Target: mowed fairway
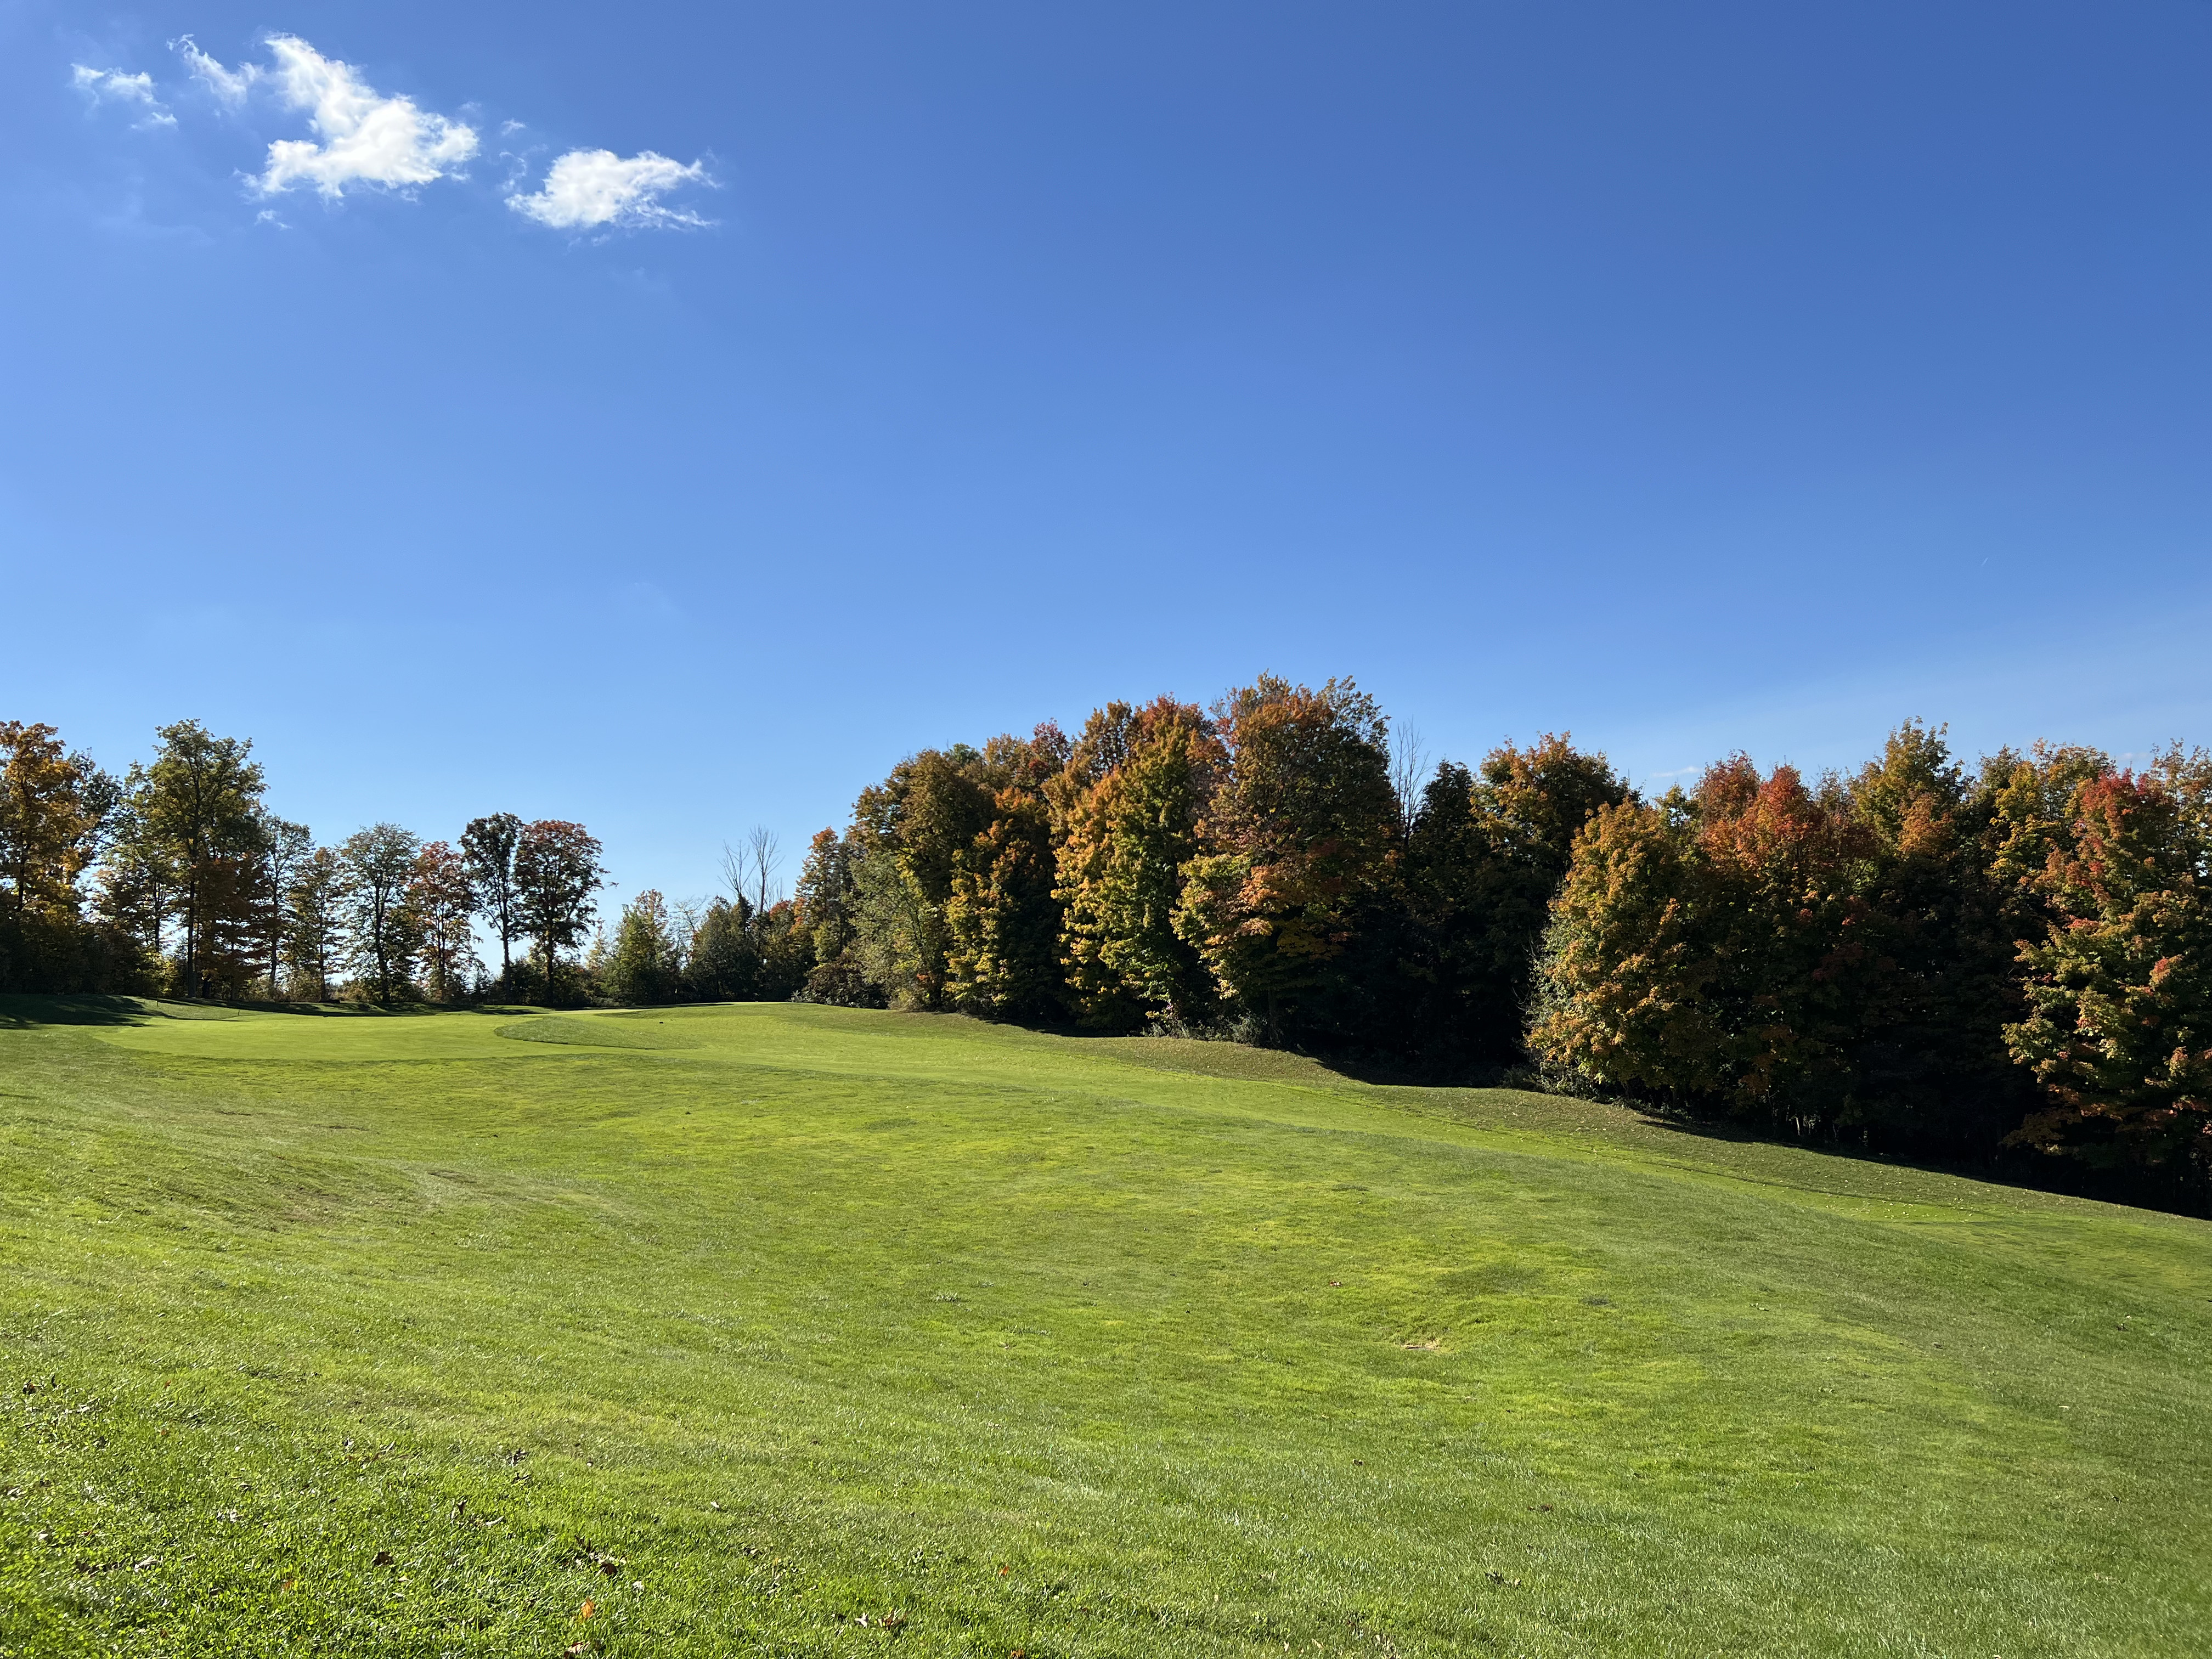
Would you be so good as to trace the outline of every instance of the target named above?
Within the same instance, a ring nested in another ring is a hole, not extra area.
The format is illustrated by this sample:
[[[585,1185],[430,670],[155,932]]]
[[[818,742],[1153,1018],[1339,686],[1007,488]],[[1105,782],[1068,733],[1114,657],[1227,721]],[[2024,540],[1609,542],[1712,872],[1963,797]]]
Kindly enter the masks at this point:
[[[1610,1109],[1512,1093],[1368,1088],[1293,1058],[1206,1044],[1061,1039],[947,1019],[769,1005],[569,1016],[313,1017],[149,1006],[67,1011],[27,998],[0,1004],[0,1651],[27,1654],[1787,1655],[2062,1656],[2212,1653],[2212,1225],[1882,1164],[1680,1133]]]

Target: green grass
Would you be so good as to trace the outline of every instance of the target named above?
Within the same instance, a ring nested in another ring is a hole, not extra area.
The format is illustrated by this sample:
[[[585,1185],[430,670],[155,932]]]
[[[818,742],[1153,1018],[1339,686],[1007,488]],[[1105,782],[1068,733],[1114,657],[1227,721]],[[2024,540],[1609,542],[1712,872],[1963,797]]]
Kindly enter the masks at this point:
[[[777,1005],[589,1016],[306,1017],[150,1006],[121,1017],[19,999],[0,1021],[0,1651],[10,1655],[1699,1655],[2180,1656],[2212,1650],[2212,1227],[2200,1222],[1659,1126],[1609,1108],[1510,1092],[1368,1088],[1293,1057],[1173,1041],[1063,1039],[957,1021]]]

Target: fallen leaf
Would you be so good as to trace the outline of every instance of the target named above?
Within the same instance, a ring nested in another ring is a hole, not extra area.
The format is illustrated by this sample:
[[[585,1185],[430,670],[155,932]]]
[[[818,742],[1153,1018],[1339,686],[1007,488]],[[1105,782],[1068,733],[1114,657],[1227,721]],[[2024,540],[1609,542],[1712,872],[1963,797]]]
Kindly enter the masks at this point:
[[[372,1562],[372,1565],[381,1566],[392,1565],[394,1558],[390,1551],[380,1549],[375,1553]]]

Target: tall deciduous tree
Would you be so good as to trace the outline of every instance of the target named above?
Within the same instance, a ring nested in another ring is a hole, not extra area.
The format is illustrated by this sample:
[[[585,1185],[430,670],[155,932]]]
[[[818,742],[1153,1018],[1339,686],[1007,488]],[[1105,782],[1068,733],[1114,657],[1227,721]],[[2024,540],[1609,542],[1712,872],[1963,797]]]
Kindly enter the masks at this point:
[[[1373,701],[1348,680],[1331,680],[1317,691],[1265,676],[1224,701],[1216,717],[1232,756],[1227,775],[1208,805],[1202,836],[1210,850],[1191,861],[1175,924],[1178,934],[1196,948],[1224,993],[1260,1020],[1270,1042],[1279,1041],[1304,1000],[1325,989],[1325,965],[1351,942],[1356,917],[1384,879],[1396,834],[1397,805],[1391,787],[1387,725]]]
[[[882,994],[867,979],[857,958],[859,891],[854,870],[858,850],[854,836],[826,828],[814,836],[801,871],[796,895],[797,925],[806,938],[810,959],[804,994],[810,1000],[835,1006],[880,1006]]]
[[[1110,1029],[1128,1029],[1157,1014],[1189,1024],[1212,1013],[1215,988],[1197,949],[1175,930],[1184,866],[1200,854],[1200,823],[1228,767],[1228,752],[1201,709],[1164,696],[1139,709],[1117,702],[1093,713],[1052,792],[1060,837],[1057,850],[1058,896],[1064,908],[1062,958],[1073,999],[1086,1023]]]
[[[2169,756],[2163,776],[2109,773],[2078,785],[2073,794],[2071,845],[2054,844],[2035,883],[2056,911],[2045,937],[2022,948],[2028,1015],[2004,1032],[2017,1060],[2032,1068],[2048,1100],[2017,1132],[2021,1140],[2103,1165],[2134,1164],[2212,1177],[2212,846],[2205,810],[2212,797],[2212,762]]]
[[[342,843],[337,851],[343,868],[349,939],[353,963],[376,1003],[389,1004],[407,987],[406,969],[420,944],[420,932],[404,902],[421,845],[413,835],[395,823],[381,823],[356,832]]]
[[[594,896],[604,884],[601,843],[580,824],[569,821],[544,820],[526,824],[519,833],[513,866],[517,917],[522,932],[537,939],[548,1003],[557,996],[559,956],[582,939],[597,915]]]
[[[1596,811],[1624,802],[1631,793],[1602,755],[1577,750],[1568,736],[1547,734],[1524,750],[1504,745],[1487,755],[1477,772],[1449,762],[1439,766],[1412,812],[1401,876],[1403,900],[1401,970],[1411,981],[1395,1000],[1418,1031],[1401,1040],[1495,1061],[1517,1058],[1528,1019],[1534,963],[1579,831]]]
[[[947,995],[953,1006],[988,1018],[1047,1020],[1060,1017],[1065,1006],[1060,957],[1060,906],[1055,894],[1055,854],[1047,788],[1066,764],[1070,746],[1056,726],[1042,724],[1027,741],[1002,736],[986,746],[975,779],[989,793],[989,819],[957,854],[945,906]]]
[[[1528,1044],[1548,1066],[1610,1086],[1682,1100],[1697,1098],[1717,1083],[1724,1033],[1709,993],[1718,964],[1705,939],[1690,802],[1676,792],[1656,805],[1632,800],[1600,809],[1582,830],[1548,928],[1533,1009]]]
[[[649,888],[623,908],[605,970],[604,982],[608,994],[621,1002],[650,1005],[671,1002],[680,995],[683,986],[683,954],[664,896]]]
[[[445,842],[435,842],[423,845],[416,854],[404,895],[404,908],[417,939],[416,953],[424,970],[426,988],[432,1001],[447,1005],[460,999],[477,968],[472,922],[477,906],[477,890],[463,855]]]
[[[1879,758],[1862,768],[1849,784],[1850,811],[1869,840],[1856,887],[1855,994],[1861,999],[1850,1058],[1855,1073],[1850,1121],[1881,1128],[1890,1143],[1941,1152],[1992,1144],[2019,1120],[2033,1093],[2029,1080],[2006,1053],[2001,1028],[2023,1014],[2014,940],[2039,928],[2021,897],[1991,866],[1997,767],[1976,781],[1953,761],[1942,730],[1911,720],[1891,733]]]
[[[503,984],[512,977],[512,945],[524,933],[519,915],[514,865],[523,823],[514,814],[500,812],[472,820],[463,831],[462,850],[475,891],[476,903],[500,940],[501,960],[501,978]]]
[[[268,994],[273,1000],[283,995],[283,969],[286,946],[294,928],[290,896],[315,847],[309,827],[267,815],[260,824],[258,856],[252,882],[254,928],[261,962],[265,969]]]
[[[178,924],[180,936],[175,969],[177,988],[185,995],[204,995],[251,974],[251,871],[261,851],[259,808],[264,786],[263,769],[251,759],[251,741],[216,737],[198,721],[184,720],[158,729],[156,757],[149,767],[133,767],[129,784],[147,863],[163,867],[167,877],[167,908]]]
[[[295,996],[304,992],[309,1000],[329,1001],[331,984],[343,961],[346,938],[347,867],[335,849],[325,847],[312,849],[295,873],[285,894],[286,921],[285,959]]]
[[[112,787],[86,757],[66,753],[51,725],[0,722],[0,986],[14,989],[72,989],[82,928],[79,878],[95,853],[99,833],[112,798]]]
[[[991,820],[992,797],[981,777],[982,755],[967,744],[957,744],[946,750],[926,750],[899,763],[884,783],[864,791],[856,804],[852,871],[854,890],[853,953],[869,981],[896,1006],[933,1011],[945,1006],[949,939],[945,910],[963,854]]]

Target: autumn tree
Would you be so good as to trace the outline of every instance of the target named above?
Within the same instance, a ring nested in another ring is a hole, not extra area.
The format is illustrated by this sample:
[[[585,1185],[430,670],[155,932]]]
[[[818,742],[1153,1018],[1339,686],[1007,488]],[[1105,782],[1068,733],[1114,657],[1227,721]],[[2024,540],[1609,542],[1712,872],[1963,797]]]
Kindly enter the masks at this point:
[[[1061,907],[1055,893],[1056,864],[1048,787],[1066,764],[1070,745],[1057,726],[1045,723],[1025,741],[1005,735],[988,744],[974,772],[977,784],[989,792],[988,821],[957,854],[945,909],[946,939],[946,996],[952,1006],[985,1018],[1049,1020],[1060,1016],[1064,1006],[1060,953]]]
[[[1397,812],[1391,787],[1387,725],[1372,699],[1347,680],[1332,680],[1317,691],[1267,677],[1224,699],[1215,716],[1231,761],[1207,808],[1200,838],[1208,849],[1189,863],[1174,924],[1178,935],[1196,948],[1221,991],[1259,1020],[1268,1042],[1279,1042],[1304,1003],[1325,988],[1325,966],[1350,944],[1358,912],[1383,878],[1393,852]]]
[[[926,750],[901,762],[883,783],[864,790],[856,804],[853,830],[854,939],[851,950],[867,981],[895,1006],[934,1011],[945,1006],[949,937],[945,911],[963,853],[990,822],[994,801],[981,776],[982,754],[963,743],[945,750]]]
[[[1864,908],[1856,884],[1871,843],[1839,787],[1809,788],[1795,769],[1782,765],[1765,776],[1740,755],[1707,770],[1693,795],[1646,810],[1630,804],[1602,810],[1579,836],[1546,952],[1529,1042],[1550,1063],[1616,1086],[1632,1086],[1786,1125],[1800,1133],[1851,1119],[1855,1098],[1854,1046],[1863,1029],[1868,976],[1875,965],[1860,939]]]
[[[2054,837],[2043,869],[2031,878],[2055,912],[2045,936],[2022,946],[2027,1016],[2003,1031],[2014,1057],[2033,1071],[2046,1100],[2017,1130],[2020,1141],[2104,1167],[2134,1166],[2201,1182],[2212,1175],[2212,905],[2207,905],[2212,852],[2207,808],[2212,792],[2212,761],[2176,752],[2166,757],[2160,775],[2109,771],[2075,785],[2070,804],[2071,835]]]
[[[412,834],[395,824],[382,822],[355,833],[337,848],[343,872],[344,902],[350,961],[370,999],[387,1005],[410,988],[406,968],[422,944],[420,926],[405,904],[407,889],[415,874],[421,843]]]
[[[1547,734],[1525,749],[1507,744],[1492,750],[1474,771],[1449,761],[1440,764],[1410,811],[1400,880],[1405,918],[1396,945],[1406,987],[1394,1000],[1415,1030],[1401,1040],[1493,1061],[1518,1059],[1531,1003],[1531,979],[1553,899],[1568,873],[1577,836],[1595,813],[1628,800],[1631,793],[1602,755],[1577,750],[1568,735]]]
[[[1087,1024],[1108,1029],[1130,1029],[1159,1015],[1188,1025],[1212,1014],[1217,989],[1197,947],[1176,931],[1174,920],[1182,895],[1183,867],[1201,853],[1200,823],[1228,768],[1228,750],[1201,708],[1163,696],[1139,708],[1117,702],[1092,713],[1060,776],[1049,787],[1059,830],[1056,895],[1063,909],[1062,960],[1073,1001]]]
[[[597,914],[594,896],[605,883],[601,843],[579,823],[547,819],[527,823],[518,833],[513,867],[516,915],[522,933],[537,939],[545,997],[550,1004],[557,997],[560,952],[573,948],[590,927]]]
[[[1554,904],[1534,986],[1528,1045],[1551,1069],[1619,1089],[1680,1100],[1700,1097],[1717,1082],[1724,1035],[1720,1012],[1708,996],[1718,963],[1707,942],[1690,802],[1672,792],[1656,805],[1632,799],[1599,809],[1577,834],[1570,866]]]
[[[0,989],[75,989],[82,978],[83,927],[79,878],[97,851],[98,836],[113,798],[113,785],[86,757],[65,752],[52,726],[0,721]]]
[[[416,854],[404,893],[404,908],[412,929],[429,1000],[444,1005],[459,1000],[478,969],[472,923],[477,909],[477,886],[464,854],[442,841],[424,844]]]
[[[523,823],[514,814],[500,812],[471,820],[463,832],[461,849],[474,890],[475,903],[500,941],[502,986],[512,979],[514,940],[522,936],[514,865]]]

